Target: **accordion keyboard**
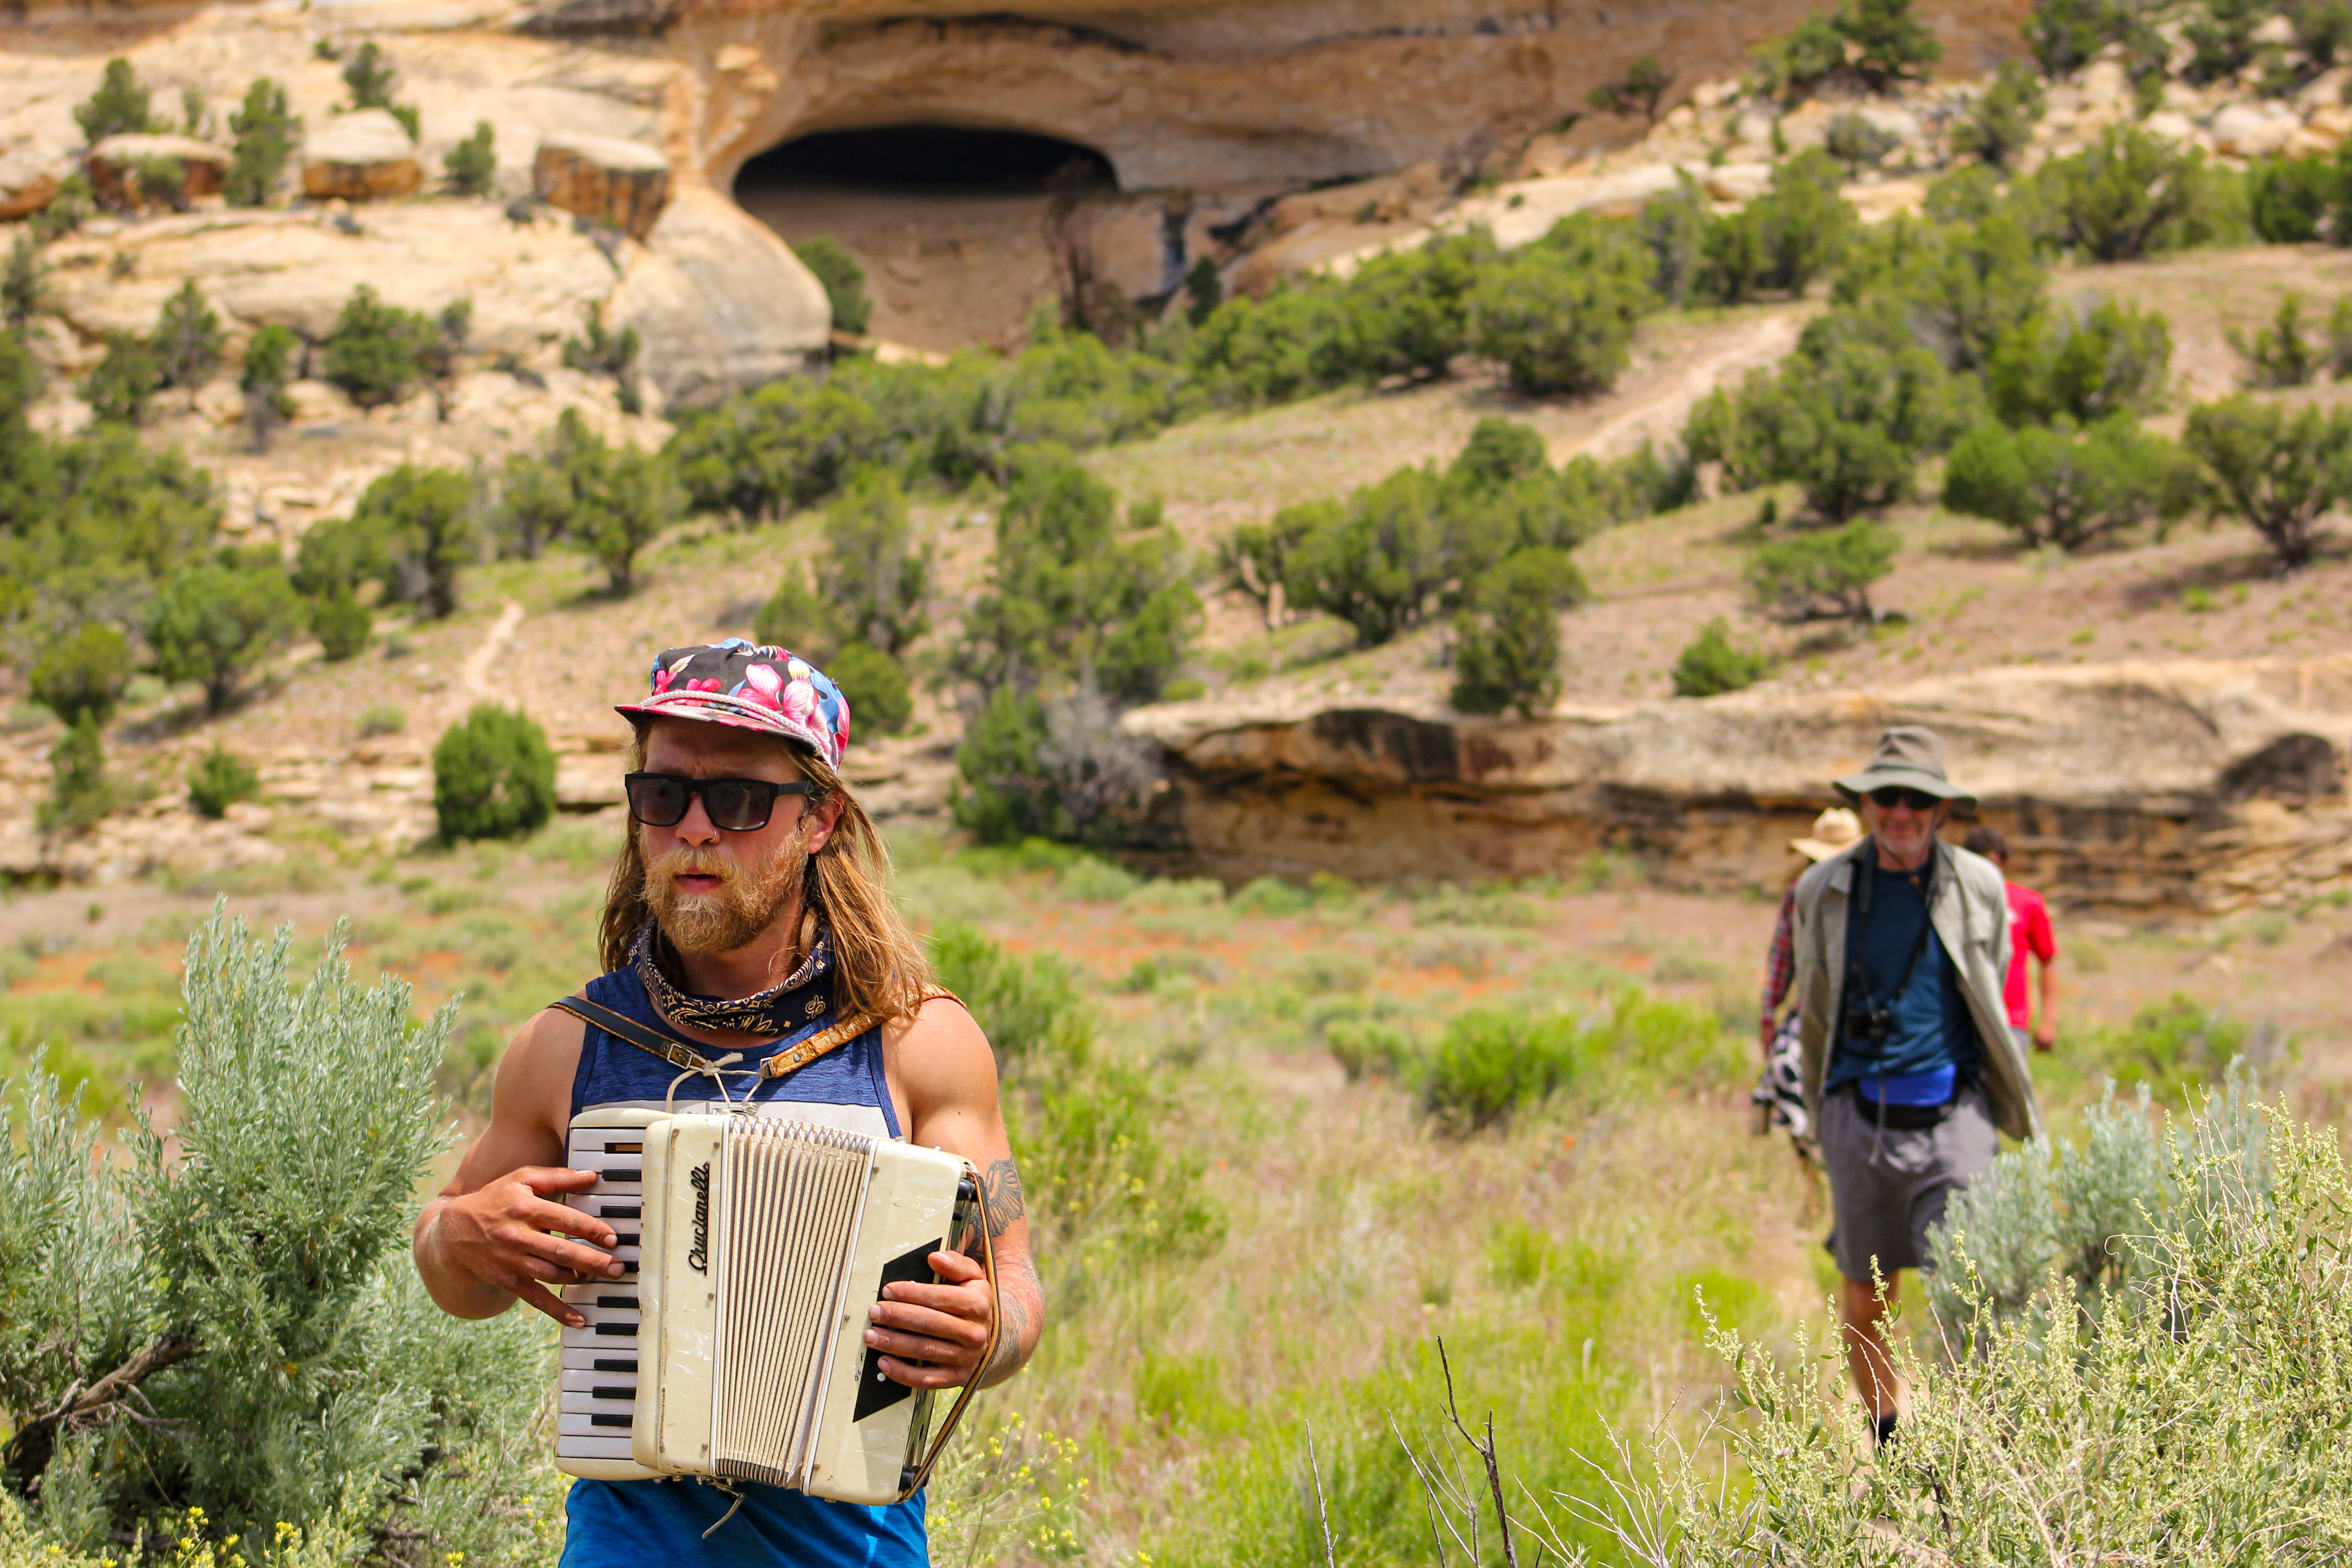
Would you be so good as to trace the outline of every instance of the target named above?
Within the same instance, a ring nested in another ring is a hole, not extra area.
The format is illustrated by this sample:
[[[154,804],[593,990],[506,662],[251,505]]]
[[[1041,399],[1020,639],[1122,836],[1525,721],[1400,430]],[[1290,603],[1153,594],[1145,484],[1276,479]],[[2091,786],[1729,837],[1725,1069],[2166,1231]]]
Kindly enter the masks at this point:
[[[628,1460],[632,1458],[632,1406],[637,1385],[640,1312],[636,1290],[642,1195],[641,1173],[644,1130],[625,1127],[575,1127],[571,1131],[567,1163],[573,1168],[598,1172],[600,1180],[586,1193],[568,1195],[566,1205],[611,1226],[617,1237],[616,1257],[625,1264],[625,1275],[612,1280],[565,1287],[561,1295],[587,1319],[585,1326],[561,1330],[561,1377],[556,1451],[559,1458]]]

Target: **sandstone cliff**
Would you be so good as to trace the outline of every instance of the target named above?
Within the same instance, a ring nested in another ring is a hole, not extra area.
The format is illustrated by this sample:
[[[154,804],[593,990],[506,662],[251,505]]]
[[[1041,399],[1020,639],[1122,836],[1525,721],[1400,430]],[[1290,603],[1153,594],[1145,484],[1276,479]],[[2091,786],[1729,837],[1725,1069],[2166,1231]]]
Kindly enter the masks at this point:
[[[1657,879],[1681,887],[1777,889],[1793,863],[1785,847],[1832,798],[1828,780],[1861,766],[1880,730],[1898,721],[1930,724],[1947,738],[1955,777],[1982,795],[1982,816],[2011,837],[2021,879],[2074,900],[2140,907],[2229,907],[2264,896],[2305,896],[2352,879],[2352,813],[2344,795],[2344,759],[2352,743],[2352,655],[2303,660],[2193,661],[1992,669],[1874,691],[1760,692],[1611,710],[1564,708],[1529,721],[1465,719],[1432,703],[1330,707],[1298,692],[1267,692],[1250,702],[1168,704],[1130,713],[1127,728],[1161,745],[1170,782],[1156,808],[1151,858],[1164,867],[1233,879],[1329,871],[1367,879],[1463,879],[1570,873],[1599,851],[1633,855]]]

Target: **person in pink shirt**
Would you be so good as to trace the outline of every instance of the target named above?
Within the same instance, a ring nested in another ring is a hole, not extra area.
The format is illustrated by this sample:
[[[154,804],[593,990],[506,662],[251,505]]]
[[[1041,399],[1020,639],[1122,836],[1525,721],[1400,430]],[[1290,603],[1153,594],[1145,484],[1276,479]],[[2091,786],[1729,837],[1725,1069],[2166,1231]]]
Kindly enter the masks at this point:
[[[2006,879],[2011,849],[2004,835],[1987,826],[1970,830],[1963,847],[1988,858],[2002,870],[2011,927],[2011,960],[2005,984],[2005,1000],[2011,1025],[2021,1048],[2030,1040],[2034,1050],[2047,1052],[2053,1048],[2057,1034],[2054,1017],[2056,943],[2046,902],[2037,891]],[[2039,964],[2039,1007],[2037,1018],[2031,1005],[2027,970],[2029,953]]]

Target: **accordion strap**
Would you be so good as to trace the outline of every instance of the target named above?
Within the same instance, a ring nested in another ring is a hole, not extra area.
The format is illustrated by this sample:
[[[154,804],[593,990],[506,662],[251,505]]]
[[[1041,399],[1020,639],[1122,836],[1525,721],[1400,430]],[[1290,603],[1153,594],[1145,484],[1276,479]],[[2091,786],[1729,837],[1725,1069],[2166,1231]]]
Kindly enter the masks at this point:
[[[553,1008],[568,1012],[687,1072],[714,1073],[719,1066],[684,1042],[577,994],[551,1004]],[[763,1060],[756,1069],[759,1080],[780,1078],[860,1037],[883,1020],[882,1015],[866,1014],[837,1023]],[[934,984],[920,988],[919,1004],[940,999],[959,1000],[950,992]]]

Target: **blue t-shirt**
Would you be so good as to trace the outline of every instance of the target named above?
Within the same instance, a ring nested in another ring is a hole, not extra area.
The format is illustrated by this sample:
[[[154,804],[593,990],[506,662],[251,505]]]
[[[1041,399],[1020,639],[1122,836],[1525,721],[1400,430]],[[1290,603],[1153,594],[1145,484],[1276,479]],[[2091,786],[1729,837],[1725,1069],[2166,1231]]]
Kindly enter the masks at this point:
[[[1853,865],[1854,885],[1848,900],[1848,971],[1840,1009],[1843,1016],[1866,1000],[1892,1010],[1894,1030],[1883,1043],[1845,1035],[1843,1018],[1825,1082],[1825,1092],[1858,1080],[1864,1097],[1896,1104],[1940,1104],[1951,1099],[1958,1081],[1974,1074],[1979,1057],[1979,1042],[1955,966],[1931,925],[1925,891],[1935,858],[1914,874],[1879,868],[1874,851],[1865,851]]]

